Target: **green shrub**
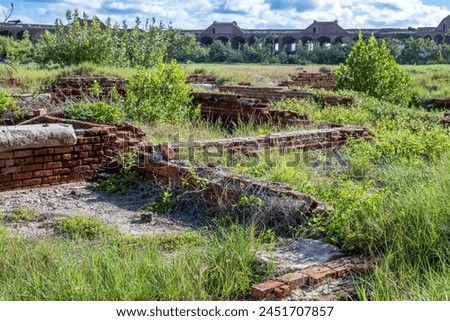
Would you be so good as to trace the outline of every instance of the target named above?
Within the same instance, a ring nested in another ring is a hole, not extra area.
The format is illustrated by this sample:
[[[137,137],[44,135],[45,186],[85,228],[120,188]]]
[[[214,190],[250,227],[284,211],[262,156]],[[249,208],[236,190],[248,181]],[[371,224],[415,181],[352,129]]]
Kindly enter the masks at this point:
[[[39,214],[36,208],[25,208],[20,206],[15,209],[15,210],[10,218],[14,221],[21,221],[19,220],[31,221],[36,220],[39,216]]]
[[[66,114],[68,118],[77,120],[86,121],[102,124],[120,124],[124,122],[124,117],[121,108],[117,106],[108,104],[101,101],[102,102],[87,103],[85,102],[75,103],[69,106],[65,110]]]
[[[91,239],[103,237],[110,237],[119,235],[119,232],[117,228],[108,225],[103,222],[101,218],[96,217],[82,216],[77,216],[75,217],[68,217],[64,218],[57,222],[56,227],[58,232],[70,238],[87,238]]]
[[[21,117],[23,113],[22,112],[20,108],[18,107],[17,102],[8,91],[2,90],[0,90],[0,122],[4,122],[6,120],[11,120],[13,121]]]
[[[118,166],[120,169],[119,173],[114,174],[106,180],[100,180],[94,184],[94,189],[103,191],[109,194],[119,191],[123,193],[127,193],[132,186],[136,183],[139,178],[139,174],[131,170],[136,166],[135,158],[137,157],[137,153],[118,152],[118,153],[110,158],[110,163]]]
[[[145,205],[140,208],[140,211],[148,211],[156,213],[161,213],[161,214],[169,212],[174,205],[175,201],[175,198],[171,187],[168,187],[163,193],[162,197],[161,197],[160,201],[155,201],[148,203],[150,204]]]
[[[358,41],[354,46],[347,59],[345,65],[341,64],[334,72],[336,85],[338,89],[347,89],[364,92],[374,97],[396,103],[409,103],[411,96],[411,80],[408,74],[400,68],[383,40],[380,47],[373,33],[367,44],[364,40],[361,32]]]
[[[138,121],[142,123],[149,124],[159,121],[170,123],[178,123],[199,114],[198,111],[191,106],[191,85],[186,84],[186,76],[184,71],[175,60],[168,64],[160,60],[158,64],[152,69],[148,71],[142,68],[130,81],[126,89],[127,97],[124,103],[128,118]]]

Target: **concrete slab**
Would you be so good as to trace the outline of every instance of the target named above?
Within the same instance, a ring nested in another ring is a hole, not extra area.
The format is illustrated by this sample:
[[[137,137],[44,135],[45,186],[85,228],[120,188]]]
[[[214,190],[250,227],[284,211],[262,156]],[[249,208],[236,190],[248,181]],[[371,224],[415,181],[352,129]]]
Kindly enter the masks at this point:
[[[265,254],[261,254],[260,257],[265,260],[274,262],[277,267],[278,273],[287,273],[289,272],[307,268],[311,266],[322,264],[331,260],[344,256],[340,249],[330,244],[311,239],[302,239],[300,240],[292,240],[285,244],[281,247],[277,247],[271,256]]]
[[[37,148],[61,146],[75,145],[77,141],[76,135],[72,125],[64,124],[36,124],[34,125],[6,126],[0,126],[0,152],[10,151],[31,148]]]

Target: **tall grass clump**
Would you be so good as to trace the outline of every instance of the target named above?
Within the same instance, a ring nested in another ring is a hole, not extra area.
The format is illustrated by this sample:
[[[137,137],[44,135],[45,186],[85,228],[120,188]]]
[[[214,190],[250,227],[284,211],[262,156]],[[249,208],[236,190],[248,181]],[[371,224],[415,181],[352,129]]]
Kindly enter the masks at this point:
[[[164,249],[167,240],[160,242],[153,238],[133,242],[128,235],[127,239],[115,238],[104,238],[95,240],[71,239],[58,239],[31,240],[10,235],[5,228],[0,226],[0,291],[0,300],[174,300],[227,300],[248,297],[250,285],[260,280],[261,274],[255,255],[261,245],[252,227],[232,226],[228,229],[219,229],[211,232],[207,237],[207,242],[190,241],[178,246],[177,251],[167,254]],[[188,240],[194,239],[190,236]]]

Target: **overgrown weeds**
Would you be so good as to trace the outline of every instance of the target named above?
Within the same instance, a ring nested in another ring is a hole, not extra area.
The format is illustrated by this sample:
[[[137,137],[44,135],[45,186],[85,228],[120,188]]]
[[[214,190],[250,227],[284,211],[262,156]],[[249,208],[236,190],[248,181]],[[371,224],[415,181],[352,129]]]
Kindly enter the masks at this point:
[[[256,258],[256,253],[262,246],[252,227],[232,226],[225,229],[219,229],[209,232],[206,243],[193,234],[170,238],[166,237],[143,240],[137,240],[138,246],[133,243],[132,236],[120,241],[116,238],[102,240],[95,242],[78,239],[71,240],[49,239],[34,241],[12,236],[4,228],[0,226],[0,300],[132,300],[227,300],[248,298],[250,286],[259,281],[266,271]],[[178,250],[168,256],[164,248]]]

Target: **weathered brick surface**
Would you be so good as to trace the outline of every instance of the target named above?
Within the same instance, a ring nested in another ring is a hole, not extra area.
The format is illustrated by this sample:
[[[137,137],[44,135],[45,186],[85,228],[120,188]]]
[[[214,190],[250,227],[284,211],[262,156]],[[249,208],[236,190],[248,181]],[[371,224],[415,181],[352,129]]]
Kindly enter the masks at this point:
[[[202,84],[216,84],[216,78],[214,75],[208,74],[192,74],[190,75],[189,75],[186,81],[187,83]]]
[[[252,297],[255,299],[259,299],[261,300],[265,298],[270,294],[273,293],[276,288],[284,285],[284,283],[279,281],[271,280],[267,281],[259,284],[252,287]]]
[[[47,148],[27,149],[0,153],[0,191],[23,188],[49,186],[73,181],[88,180],[96,177],[102,167],[102,163],[106,162],[107,155],[113,155],[119,151],[146,150],[145,133],[141,130],[128,125],[118,126],[101,126],[97,128],[90,123],[82,123],[76,131],[77,137],[77,144],[73,146],[66,146]],[[42,116],[39,121],[66,122],[74,123],[72,121],[54,117]]]
[[[196,150],[200,150],[209,157],[218,157],[223,156],[227,153],[248,155],[252,155],[275,148],[284,150],[295,149],[319,149],[331,147],[342,144],[350,137],[362,137],[368,139],[371,137],[371,132],[364,128],[353,126],[344,126],[338,127],[313,130],[307,130],[277,133],[252,137],[244,137],[225,139],[209,140],[186,142],[171,143],[168,147],[164,147],[166,151],[170,147],[170,159],[163,154],[165,160],[180,159],[180,155],[192,155]]]
[[[352,300],[356,295],[356,291],[353,282],[355,279],[355,275],[347,275],[347,273],[353,273],[357,275],[367,273],[374,267],[363,258],[357,257],[344,257],[339,259],[333,260],[320,265],[313,266],[277,277],[275,280],[269,280],[252,287],[252,298],[258,300],[270,299],[269,295],[273,294],[278,299],[285,299],[296,291],[295,299],[308,300],[325,300],[329,301],[338,300]],[[329,282],[336,286],[331,287],[327,286]]]
[[[305,71],[301,73],[296,74],[298,75],[293,75],[290,80],[281,81],[280,86],[297,87],[302,87],[321,88],[329,90],[335,90],[334,81],[334,75],[331,73],[309,73]]]
[[[259,99],[261,102],[266,103],[273,101],[278,101],[284,98],[293,99],[313,99],[313,92],[304,91],[290,90],[286,87],[266,87],[246,86],[238,85],[240,86],[228,85],[226,86],[219,86],[219,91],[225,93],[231,93],[239,95],[243,97],[255,99]]]
[[[243,121],[245,122],[252,121],[257,124],[271,122],[278,122],[284,125],[296,123],[309,124],[308,117],[293,111],[269,109],[267,104],[258,99],[247,98],[245,95],[222,93],[196,93],[193,93],[193,106],[201,105],[201,115],[204,119],[213,120],[220,120],[227,123]]]
[[[61,77],[51,85],[48,89],[52,96],[52,102],[57,103],[63,103],[69,101],[76,101],[85,100],[86,98],[92,96],[90,90],[95,81],[99,84],[102,89],[102,92],[98,98],[102,100],[107,100],[111,99],[111,91],[114,86],[120,95],[125,96],[125,89],[126,81],[118,78],[110,77],[81,77],[73,76],[71,77]]]

